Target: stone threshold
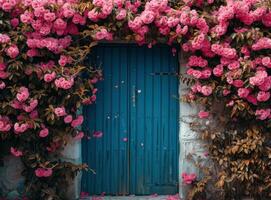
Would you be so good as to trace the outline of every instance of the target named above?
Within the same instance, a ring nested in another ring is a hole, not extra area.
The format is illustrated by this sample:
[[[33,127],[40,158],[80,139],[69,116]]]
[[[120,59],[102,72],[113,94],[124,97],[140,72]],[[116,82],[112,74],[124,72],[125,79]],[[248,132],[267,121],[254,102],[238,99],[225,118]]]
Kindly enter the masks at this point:
[[[157,196],[134,196],[130,195],[132,196],[108,196],[100,197],[102,196],[97,196],[81,198],[80,200],[176,200],[180,199],[178,197],[177,199],[175,195],[171,196],[168,195],[164,196],[161,195]]]

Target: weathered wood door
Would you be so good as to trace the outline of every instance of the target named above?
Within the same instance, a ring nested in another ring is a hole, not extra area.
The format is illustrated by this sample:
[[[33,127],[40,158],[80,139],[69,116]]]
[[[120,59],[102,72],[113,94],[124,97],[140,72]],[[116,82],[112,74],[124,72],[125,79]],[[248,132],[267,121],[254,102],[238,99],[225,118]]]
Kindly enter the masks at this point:
[[[98,84],[98,92],[96,104],[85,107],[84,110],[85,121],[84,128],[91,132],[96,131],[103,131],[103,137],[83,141],[83,146],[82,150],[83,158],[83,162],[87,163],[97,174],[84,173],[82,179],[82,191],[87,191],[91,194],[125,195],[132,194],[143,195],[156,194],[175,194],[178,190],[178,123],[179,108],[178,95],[178,78],[172,74],[177,73],[178,67],[178,60],[177,56],[173,56],[170,47],[162,45],[156,46],[151,49],[134,45],[128,45],[100,44],[92,53],[90,57],[90,63],[101,66],[104,76],[104,80]],[[172,75],[156,75],[162,72]]]

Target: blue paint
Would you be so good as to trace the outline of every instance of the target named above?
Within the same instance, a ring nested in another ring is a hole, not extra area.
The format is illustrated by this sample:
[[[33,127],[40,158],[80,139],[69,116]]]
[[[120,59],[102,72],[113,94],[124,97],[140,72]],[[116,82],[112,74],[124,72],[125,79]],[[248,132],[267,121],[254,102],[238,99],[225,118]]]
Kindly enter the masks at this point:
[[[88,106],[84,108],[85,121],[83,127],[91,132],[95,130],[101,131],[104,133],[102,138],[98,139],[83,140],[83,162],[87,163],[97,174],[83,173],[82,186],[82,190],[94,194],[100,194],[104,192],[109,195],[122,195],[135,194],[139,195],[160,194],[175,194],[178,190],[178,127],[179,103],[176,97],[178,96],[178,80],[176,76],[158,75],[153,75],[153,73],[165,72],[176,72],[178,69],[178,58],[172,55],[170,47],[162,45],[156,46],[151,49],[134,45],[128,45],[100,44],[93,52],[89,58],[89,62],[102,67],[105,80],[98,84],[98,92],[96,104]]]

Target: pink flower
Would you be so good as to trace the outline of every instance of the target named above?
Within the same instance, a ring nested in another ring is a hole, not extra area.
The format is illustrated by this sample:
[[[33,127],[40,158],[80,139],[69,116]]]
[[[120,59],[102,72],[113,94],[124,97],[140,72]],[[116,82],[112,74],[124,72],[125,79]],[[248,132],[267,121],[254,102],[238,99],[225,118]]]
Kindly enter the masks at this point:
[[[240,67],[240,63],[237,61],[235,61],[233,62],[228,65],[228,69],[230,70],[234,70],[239,68]]]
[[[266,71],[257,71],[254,77],[249,78],[249,82],[251,85],[255,85],[258,86],[264,83],[265,79],[268,75]]]
[[[244,84],[245,83],[241,80],[234,80],[232,84],[234,85],[232,86],[236,86],[234,87],[239,88],[243,86]]]
[[[48,83],[54,80],[56,76],[56,73],[54,72],[50,73],[48,73],[44,75],[44,81]]]
[[[67,115],[64,107],[58,107],[54,109],[54,113],[59,117],[61,117]]]
[[[202,86],[201,91],[201,92],[204,96],[208,96],[212,94],[212,87],[210,86]]]
[[[54,82],[57,88],[61,88],[66,90],[71,88],[72,87],[74,83],[74,79],[72,78],[66,80],[66,79],[62,77],[57,79],[54,81]]]
[[[256,97],[252,95],[248,95],[246,98],[248,102],[252,103],[253,105],[257,105],[257,101]]]
[[[10,37],[8,35],[4,34],[1,34],[0,32],[0,43],[4,44],[5,43],[9,43],[10,41]]]
[[[96,138],[101,138],[103,135],[104,134],[100,131],[96,131],[93,133],[93,137]]]
[[[5,82],[1,81],[0,82],[0,89],[3,90],[6,86]]]
[[[4,117],[0,115],[0,131],[3,132],[8,132],[11,128],[11,123],[8,117],[4,116]]]
[[[223,73],[223,65],[217,65],[213,70],[213,74],[218,77],[221,77]]]
[[[26,123],[22,123],[21,126],[19,123],[15,123],[14,126],[14,130],[16,135],[17,134],[25,132],[29,127],[30,126]]]
[[[256,110],[255,115],[256,115],[258,119],[263,120],[267,119],[270,115],[270,113],[271,109],[258,109],[260,110]]]
[[[64,121],[67,125],[67,123],[71,123],[73,119],[72,115],[67,115],[64,119]]]
[[[48,136],[49,132],[50,131],[46,128],[44,128],[39,132],[39,136],[43,138]]]
[[[48,177],[52,176],[52,171],[53,173],[52,169],[37,168],[35,171],[35,175],[38,177]]]
[[[263,58],[262,59],[262,64],[268,68],[271,68],[271,58],[269,57],[265,57]]]
[[[188,174],[186,173],[182,173],[182,178],[184,183],[188,185],[193,183],[196,179],[196,177],[197,177],[195,173]]]
[[[7,55],[11,58],[16,58],[19,54],[19,50],[17,46],[15,45],[11,45],[10,47],[6,49],[6,51]]]
[[[239,88],[238,91],[238,96],[242,98],[246,98],[249,94],[250,93],[249,89],[245,88]]]
[[[74,138],[75,140],[79,140],[83,138],[84,136],[84,134],[81,130]]]
[[[12,18],[10,22],[12,26],[14,28],[16,28],[19,24],[19,19],[17,18],[13,18],[13,20]]]
[[[268,100],[270,97],[270,92],[268,92],[260,91],[257,96],[257,100],[260,102],[264,102]]]
[[[209,112],[204,111],[200,111],[198,114],[198,117],[201,119],[208,118],[209,116]]]
[[[230,90],[226,89],[224,89],[223,92],[223,96],[228,96],[226,95],[230,94]]]
[[[54,21],[56,17],[55,13],[51,12],[47,12],[49,13],[45,13],[44,16],[43,16],[46,21],[50,22]]]
[[[19,102],[23,102],[27,100],[29,96],[29,93],[28,88],[24,87],[20,87],[19,90],[19,91],[16,96],[16,97]]]
[[[127,13],[125,9],[120,9],[118,12],[117,16],[116,14],[116,19],[119,20],[123,20],[126,16]]]
[[[72,61],[71,57],[69,56],[61,55],[59,61],[58,62],[60,66],[64,67],[66,64],[70,64]]]
[[[186,64],[190,67],[193,66],[197,67],[195,66],[202,67],[206,67],[208,65],[208,61],[204,59],[201,57],[194,56],[190,56],[189,59],[188,64]]]
[[[71,122],[71,126],[74,128],[81,125],[82,124],[84,119],[82,115],[79,115],[76,119]]]
[[[67,24],[63,19],[59,18],[55,20],[54,23],[54,28],[57,30],[65,30],[67,26]]]
[[[15,156],[15,157],[19,157],[23,155],[22,151],[19,150],[13,147],[11,147],[10,150],[11,154]]]
[[[269,76],[263,80],[265,81],[260,85],[259,84],[259,89],[263,91],[267,91],[271,89],[271,76]]]
[[[264,49],[270,49],[271,47],[271,39],[266,37],[262,37],[264,38],[260,38],[256,43],[252,45],[252,50],[256,51]]]
[[[154,12],[150,11],[145,11],[141,14],[140,18],[141,17],[143,23],[145,24],[149,24],[153,22],[155,18]]]

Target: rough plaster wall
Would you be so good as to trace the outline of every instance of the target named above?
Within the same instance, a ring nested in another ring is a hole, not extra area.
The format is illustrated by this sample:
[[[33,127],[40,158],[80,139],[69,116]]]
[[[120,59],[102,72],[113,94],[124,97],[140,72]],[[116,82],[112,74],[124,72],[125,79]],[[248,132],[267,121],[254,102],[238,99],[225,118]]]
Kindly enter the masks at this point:
[[[20,194],[23,190],[24,184],[24,180],[22,176],[21,177],[21,173],[23,169],[23,165],[20,159],[13,156],[8,156],[4,158],[4,166],[0,168],[0,197],[1,199],[1,195],[7,195],[9,200],[10,199],[14,199],[20,195]],[[63,161],[64,160],[70,162],[76,163],[78,164],[82,162],[81,159],[81,141],[76,140],[72,140],[72,142],[66,146],[61,155]],[[67,188],[67,196],[68,196],[70,200],[74,200],[79,198],[80,190],[80,182],[81,174],[79,174],[76,178],[71,184],[69,188]]]
[[[66,161],[78,164],[82,163],[81,148],[81,141],[79,140],[74,140],[69,144],[68,144],[62,154],[62,159]],[[71,184],[67,191],[68,197],[70,197],[70,200],[74,200],[79,198],[80,193],[81,189],[81,176],[82,174],[80,173]]]
[[[181,175],[184,172],[191,173],[195,173],[199,174],[198,169],[196,169],[194,165],[187,160],[186,158],[189,153],[193,153],[201,155],[204,153],[204,149],[201,142],[200,141],[197,137],[197,134],[190,130],[189,124],[188,124],[183,121],[189,121],[189,116],[192,115],[197,114],[199,109],[194,105],[190,105],[186,103],[182,102],[180,102],[180,107],[179,140],[180,144],[179,165],[179,193],[181,198],[185,198],[187,191],[190,188],[182,184],[182,180]],[[180,53],[179,60],[180,70],[181,74],[184,74],[185,70],[185,64],[186,59],[182,53]],[[188,86],[187,86],[180,81],[179,90],[179,95],[180,97],[186,93],[188,89]]]

